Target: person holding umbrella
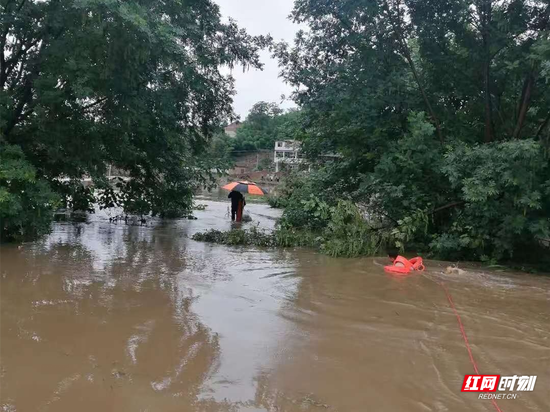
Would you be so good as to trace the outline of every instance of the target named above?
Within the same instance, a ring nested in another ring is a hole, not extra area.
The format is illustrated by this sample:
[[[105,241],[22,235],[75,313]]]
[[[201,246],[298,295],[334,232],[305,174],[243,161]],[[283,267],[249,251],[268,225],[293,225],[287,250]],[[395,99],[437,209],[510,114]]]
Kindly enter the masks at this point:
[[[229,193],[228,198],[232,199],[231,200],[231,220],[234,221],[237,219],[238,223],[242,220],[242,216],[244,208],[246,201],[244,197],[240,192],[234,190]]]
[[[252,195],[258,195],[262,196],[268,193],[266,190],[256,185],[255,183],[246,181],[239,181],[230,183],[222,187],[224,189],[230,191],[228,196],[231,200],[231,214],[232,220],[236,220],[238,222],[242,221],[243,210],[246,203],[244,198],[243,193],[248,193]]]

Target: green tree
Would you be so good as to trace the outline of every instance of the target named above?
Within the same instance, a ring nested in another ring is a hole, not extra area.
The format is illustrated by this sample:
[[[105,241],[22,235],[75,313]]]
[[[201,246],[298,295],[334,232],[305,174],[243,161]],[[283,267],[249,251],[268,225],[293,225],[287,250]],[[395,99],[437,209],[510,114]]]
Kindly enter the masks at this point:
[[[222,23],[218,6],[211,0],[184,2],[173,0],[158,2],[135,0],[122,2],[111,0],[1,0],[0,12],[0,144],[3,152],[11,146],[19,147],[25,160],[33,167],[40,182],[63,194],[69,194],[81,177],[87,175],[93,177],[98,193],[109,190],[104,176],[108,163],[129,172],[132,180],[120,186],[120,196],[115,200],[126,208],[144,213],[151,212],[161,214],[189,209],[193,189],[208,182],[211,165],[205,158],[197,155],[204,151],[213,132],[231,113],[233,80],[219,71],[222,66],[242,65],[261,68],[257,51],[269,43],[270,38],[249,36],[232,21]],[[98,200],[113,204],[113,196],[100,196]],[[60,178],[72,181],[63,190]],[[13,190],[4,185],[3,190]]]
[[[20,147],[12,145],[3,145],[0,154],[0,240],[22,240],[30,236],[38,236],[49,232],[51,220],[51,210],[59,203],[59,196],[52,192],[47,181],[37,176],[36,169],[26,160]]]
[[[550,63],[550,2],[540,0],[345,0],[334,2],[319,0],[296,0],[292,16],[296,22],[309,25],[308,30],[298,33],[293,47],[279,43],[275,51],[283,68],[283,77],[296,87],[294,97],[300,107],[303,147],[312,161],[328,151],[340,154],[339,162],[321,168],[326,190],[368,205],[371,214],[387,220],[398,244],[419,250],[431,250],[442,255],[476,258],[509,258],[520,250],[538,247],[540,238],[550,237],[549,167],[550,115],[549,71]],[[494,187],[495,192],[483,198],[474,196],[474,185]],[[510,182],[525,182],[520,187]],[[492,165],[483,168],[478,162]]]
[[[223,131],[220,131],[215,133],[210,141],[207,149],[203,156],[205,160],[212,164],[212,166],[218,174],[222,174],[233,165],[233,161],[231,155],[234,143],[232,138],[226,135]]]
[[[458,190],[461,206],[459,212],[455,212],[435,236],[431,246],[441,255],[448,257],[465,256],[471,259],[501,259],[505,257],[542,259],[542,255],[536,256],[540,249],[537,240],[548,238],[550,233],[550,165],[547,157],[543,155],[541,145],[531,139],[506,141],[480,145],[461,145],[448,151],[442,170],[448,178],[452,189]]]
[[[407,118],[410,111],[424,111],[436,129],[436,136],[441,143],[457,137],[474,143],[508,138],[539,137],[546,129],[550,112],[550,94],[548,90],[550,7],[547,1],[509,0],[505,1],[483,0],[346,0],[335,2],[297,0],[292,17],[298,22],[309,24],[309,32],[299,32],[293,49],[280,44],[276,52],[283,65],[285,78],[297,87],[295,98],[307,112],[316,137],[312,143],[361,154],[367,150],[380,154],[388,141],[396,141],[407,127]],[[369,139],[356,139],[366,135]]]
[[[261,149],[273,149],[275,141],[280,140],[288,140],[295,139],[300,127],[300,123],[298,120],[300,116],[300,112],[296,110],[290,110],[285,113],[276,103],[269,103],[261,101],[255,104],[250,111],[246,119],[237,131],[237,136],[234,142],[234,149],[236,152],[243,151],[251,151]]]
[[[259,149],[270,149],[275,140],[275,131],[273,127],[273,122],[276,117],[280,116],[283,112],[276,103],[271,103],[260,101],[253,106],[245,120],[237,131],[237,136],[235,142],[235,151],[247,151]]]

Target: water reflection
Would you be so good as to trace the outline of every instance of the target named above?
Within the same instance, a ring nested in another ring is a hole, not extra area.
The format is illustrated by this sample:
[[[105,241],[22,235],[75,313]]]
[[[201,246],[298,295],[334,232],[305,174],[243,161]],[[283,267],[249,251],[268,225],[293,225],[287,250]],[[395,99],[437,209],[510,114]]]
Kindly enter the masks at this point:
[[[269,337],[271,328],[280,331],[279,326],[267,319],[276,312],[278,305],[275,299],[268,303],[262,293],[271,289],[276,282],[258,284],[246,275],[252,270],[291,269],[292,265],[278,258],[278,253],[252,251],[246,254],[239,250],[200,244],[188,239],[187,233],[212,226],[211,215],[225,208],[225,204],[210,203],[204,219],[167,223],[151,222],[148,227],[110,224],[104,215],[93,216],[88,224],[57,223],[53,233],[43,241],[25,245],[20,249],[3,245],[0,258],[2,265],[2,402],[4,409],[13,407],[19,410],[67,410],[78,401],[86,400],[84,410],[102,409],[107,405],[131,406],[137,396],[140,410],[147,410],[146,406],[168,408],[199,403],[207,404],[246,401],[254,396],[253,382],[260,361],[269,350],[269,340],[262,348],[255,335]],[[22,390],[37,387],[32,396],[22,397]],[[269,227],[273,220],[269,218],[253,222]],[[227,225],[217,214],[216,226]],[[250,356],[242,357],[243,348]],[[254,306],[263,301],[260,309]]]
[[[424,275],[399,280],[387,276],[374,259],[331,259],[306,250],[270,250],[231,248],[194,242],[188,236],[199,230],[232,227],[226,216],[227,203],[207,202],[206,211],[195,212],[199,220],[151,221],[145,227],[111,223],[101,212],[81,224],[57,223],[52,234],[43,240],[18,247],[3,245],[0,251],[1,342],[0,353],[0,404],[5,411],[135,410],[190,411],[346,411],[361,410],[400,411],[484,411],[491,407],[471,394],[460,394],[462,376],[472,372],[455,320],[437,281],[447,281],[463,317],[478,361],[485,373],[538,375],[537,391],[502,406],[517,410],[543,410],[549,403],[543,386],[550,382],[549,280],[525,275],[468,272],[462,279],[443,274],[444,263],[430,262],[430,270]],[[263,205],[248,205],[254,224],[271,229],[278,212]]]

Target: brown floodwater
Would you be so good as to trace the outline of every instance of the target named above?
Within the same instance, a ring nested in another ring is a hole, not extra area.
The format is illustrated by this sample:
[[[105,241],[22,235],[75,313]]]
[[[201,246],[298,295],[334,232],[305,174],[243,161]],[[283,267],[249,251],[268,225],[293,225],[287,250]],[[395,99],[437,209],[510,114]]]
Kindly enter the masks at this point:
[[[144,226],[109,223],[108,215],[98,212],[85,223],[56,223],[51,234],[38,242],[1,246],[0,257],[0,368],[0,411],[344,411],[405,412],[442,411],[493,411],[495,405],[473,393],[460,393],[464,375],[474,373],[458,324],[440,282],[448,287],[462,321],[481,374],[538,375],[534,392],[520,392],[516,400],[497,400],[501,411],[550,411],[550,277],[472,269],[461,275],[444,274],[445,262],[428,261],[425,274],[396,278],[383,272],[384,258],[333,259],[308,250],[242,248],[199,243],[188,238],[195,232],[210,228],[230,229],[226,203],[206,201],[207,210],[195,212],[199,220],[151,221]],[[253,220],[244,226],[273,227],[279,212],[259,203],[247,206]]]

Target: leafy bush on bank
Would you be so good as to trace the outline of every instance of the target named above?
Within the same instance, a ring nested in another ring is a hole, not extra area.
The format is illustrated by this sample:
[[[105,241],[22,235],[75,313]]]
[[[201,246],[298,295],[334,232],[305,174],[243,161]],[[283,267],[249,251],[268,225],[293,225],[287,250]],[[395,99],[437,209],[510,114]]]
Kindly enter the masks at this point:
[[[26,160],[22,151],[18,146],[10,145],[2,145],[0,155],[0,221],[1,227],[0,233],[2,241],[20,241],[39,236],[49,232],[51,223],[53,219],[53,212],[59,203],[59,196],[52,192],[47,182],[37,176],[36,169]]]
[[[282,209],[286,207],[287,203],[285,198],[279,195],[271,195],[267,198],[267,202],[270,207],[278,209]]]
[[[336,257],[351,257],[376,254],[386,242],[384,231],[373,229],[362,216],[357,206],[348,201],[340,201],[334,206],[329,206],[324,202],[313,196],[308,200],[302,201],[302,207],[305,211],[304,215],[311,216],[310,225],[295,226],[294,216],[286,216],[280,221],[275,230],[270,232],[254,227],[248,230],[239,229],[227,231],[211,230],[193,235],[193,240],[229,245],[238,245],[268,247],[313,247],[328,255]]]
[[[280,226],[322,232],[326,239],[323,247],[335,255],[358,255],[376,249],[371,239],[383,239],[389,246],[446,259],[458,260],[505,261],[541,261],[550,254],[544,239],[550,239],[550,169],[548,156],[542,144],[532,139],[472,145],[457,142],[444,146],[433,144],[434,127],[425,121],[424,114],[412,114],[409,119],[409,133],[383,155],[370,173],[363,173],[359,179],[352,180],[357,165],[344,160],[336,164],[327,164],[307,175],[296,175],[284,183],[280,202],[286,205]],[[352,218],[349,213],[353,204],[360,204],[368,212]],[[380,228],[376,237],[371,234],[372,227]],[[355,240],[342,242],[348,236]]]

